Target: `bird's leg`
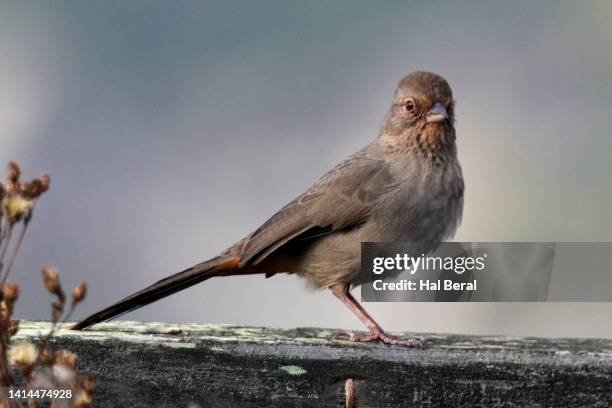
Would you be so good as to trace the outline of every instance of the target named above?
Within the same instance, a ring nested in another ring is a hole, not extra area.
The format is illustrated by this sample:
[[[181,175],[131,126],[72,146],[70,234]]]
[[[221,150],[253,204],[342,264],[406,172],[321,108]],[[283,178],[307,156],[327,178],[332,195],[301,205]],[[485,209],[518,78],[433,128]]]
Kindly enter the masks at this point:
[[[368,329],[371,334],[365,335],[360,335],[354,332],[350,334],[350,341],[367,342],[372,342],[377,341],[391,345],[398,345],[413,348],[421,348],[423,345],[422,341],[415,339],[402,339],[391,335],[385,332],[380,326],[357,301],[351,294],[347,285],[335,285],[330,288],[333,294],[353,312]]]

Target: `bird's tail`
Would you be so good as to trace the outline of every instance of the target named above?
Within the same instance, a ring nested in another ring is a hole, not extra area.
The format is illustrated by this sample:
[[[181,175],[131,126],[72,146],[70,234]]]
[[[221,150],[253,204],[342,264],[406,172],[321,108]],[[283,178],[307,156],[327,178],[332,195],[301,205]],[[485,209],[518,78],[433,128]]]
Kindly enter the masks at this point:
[[[180,272],[163,279],[90,316],[73,326],[72,329],[79,330],[86,328],[97,323],[102,322],[122,314],[139,308],[194,285],[212,277],[233,275],[250,272],[245,270],[241,271],[239,267],[239,257],[227,255],[213,258]]]

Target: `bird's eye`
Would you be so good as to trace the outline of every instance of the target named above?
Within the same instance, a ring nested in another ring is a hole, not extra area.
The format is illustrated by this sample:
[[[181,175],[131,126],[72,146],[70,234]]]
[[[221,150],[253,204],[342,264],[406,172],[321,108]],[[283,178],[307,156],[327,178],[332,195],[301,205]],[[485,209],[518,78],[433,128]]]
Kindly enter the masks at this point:
[[[412,98],[407,98],[404,102],[404,110],[408,113],[413,114],[416,110],[416,103],[414,99]]]

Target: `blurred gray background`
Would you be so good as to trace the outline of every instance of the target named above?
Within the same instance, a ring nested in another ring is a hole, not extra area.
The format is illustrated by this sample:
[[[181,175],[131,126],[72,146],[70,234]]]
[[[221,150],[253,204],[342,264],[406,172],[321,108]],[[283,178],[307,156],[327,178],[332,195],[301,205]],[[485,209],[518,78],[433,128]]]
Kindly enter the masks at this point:
[[[23,285],[17,317],[33,319],[48,318],[48,296],[42,288],[39,270],[44,264],[58,267],[66,286],[86,279],[91,293],[76,317],[81,317],[170,273],[206,259],[247,234],[336,163],[373,139],[398,79],[416,68],[435,71],[448,79],[456,95],[458,146],[467,186],[464,219],[455,239],[466,241],[612,241],[612,78],[612,1],[487,2],[225,1],[98,1],[1,1],[0,11],[0,163],[17,159],[28,177],[47,170],[53,177],[52,190],[41,200],[13,278]],[[125,316],[130,319],[182,322],[218,322],[285,327],[304,326],[362,328],[352,314],[328,293],[308,293],[298,278],[279,275],[271,279],[248,277],[213,280]],[[612,336],[612,304],[467,304],[370,303],[366,307],[389,330],[554,336]]]

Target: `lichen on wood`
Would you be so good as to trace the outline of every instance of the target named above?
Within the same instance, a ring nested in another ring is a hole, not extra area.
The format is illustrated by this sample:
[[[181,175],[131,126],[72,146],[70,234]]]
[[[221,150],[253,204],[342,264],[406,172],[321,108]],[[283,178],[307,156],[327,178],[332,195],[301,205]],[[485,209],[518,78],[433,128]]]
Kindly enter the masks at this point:
[[[353,344],[333,330],[309,328],[288,330],[226,325],[174,324],[117,321],[100,324],[86,331],[73,331],[64,326],[57,330],[52,341],[79,353],[79,370],[93,376],[98,386],[94,398],[97,407],[129,406],[184,407],[193,402],[202,407],[338,407],[344,404],[346,379],[352,378],[357,407],[398,407],[402,406],[455,407],[583,407],[612,407],[612,339],[552,339],[513,337],[442,335],[425,334],[426,347],[422,350],[406,349],[375,344]],[[48,331],[48,323],[23,321],[15,340],[26,339],[37,341]]]

